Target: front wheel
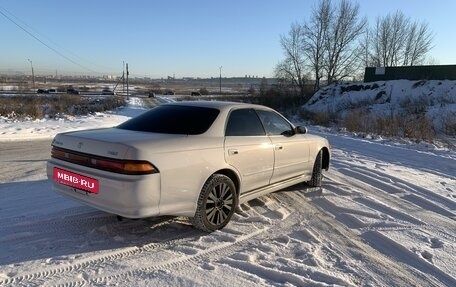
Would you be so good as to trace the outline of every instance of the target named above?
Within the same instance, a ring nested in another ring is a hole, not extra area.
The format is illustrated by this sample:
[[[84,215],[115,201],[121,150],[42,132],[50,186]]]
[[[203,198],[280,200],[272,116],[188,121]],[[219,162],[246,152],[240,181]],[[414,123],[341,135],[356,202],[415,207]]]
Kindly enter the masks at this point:
[[[191,220],[193,225],[197,228],[207,232],[211,232],[222,228],[228,223],[235,211],[235,209],[238,203],[235,186],[232,180],[227,176],[219,174],[213,174],[207,181],[203,187],[197,202],[197,209],[194,216]]]
[[[321,149],[317,155],[314,165],[311,179],[308,183],[310,186],[315,187],[321,187],[322,181],[322,151]]]

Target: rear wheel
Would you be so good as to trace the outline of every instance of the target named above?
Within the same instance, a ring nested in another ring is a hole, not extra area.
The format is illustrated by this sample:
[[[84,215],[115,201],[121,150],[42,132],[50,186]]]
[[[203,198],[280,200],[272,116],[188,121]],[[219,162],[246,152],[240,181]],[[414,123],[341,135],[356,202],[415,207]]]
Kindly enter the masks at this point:
[[[320,187],[322,183],[322,150],[320,150],[316,158],[313,169],[312,176],[311,180],[307,183],[311,186],[314,187]]]
[[[197,228],[207,232],[211,232],[224,227],[228,223],[235,211],[238,201],[236,194],[236,189],[232,180],[227,176],[219,174],[213,174],[207,181],[203,187],[197,202],[197,209],[194,216],[191,220],[193,225]]]

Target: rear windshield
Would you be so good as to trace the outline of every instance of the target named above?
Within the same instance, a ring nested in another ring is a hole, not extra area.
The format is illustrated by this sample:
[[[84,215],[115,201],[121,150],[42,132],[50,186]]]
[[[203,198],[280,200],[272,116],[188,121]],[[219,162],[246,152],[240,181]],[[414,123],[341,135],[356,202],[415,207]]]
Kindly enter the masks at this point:
[[[129,120],[116,127],[122,129],[137,131],[170,134],[181,134],[194,135],[201,134],[207,131],[219,114],[219,110],[212,108],[187,106],[167,105],[162,105]]]

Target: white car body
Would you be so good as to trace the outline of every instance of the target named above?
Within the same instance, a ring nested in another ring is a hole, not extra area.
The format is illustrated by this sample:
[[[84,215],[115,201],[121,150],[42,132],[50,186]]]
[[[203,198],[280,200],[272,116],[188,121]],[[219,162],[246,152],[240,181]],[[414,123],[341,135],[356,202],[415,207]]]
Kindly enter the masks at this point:
[[[239,204],[268,193],[302,182],[311,180],[317,156],[321,150],[323,163],[320,168],[329,169],[329,142],[321,137],[309,134],[247,136],[225,136],[228,118],[233,111],[241,109],[278,113],[264,106],[237,103],[215,102],[185,102],[168,104],[166,106],[204,107],[219,110],[218,116],[204,133],[195,135],[158,133],[127,130],[118,128],[107,128],[63,133],[56,135],[52,144],[53,148],[84,155],[117,160],[143,160],[152,164],[159,171],[151,174],[121,174],[69,161],[64,158],[51,157],[47,165],[47,174],[55,191],[85,204],[107,212],[130,218],[140,218],[163,215],[183,216],[194,217],[197,210],[199,197],[208,179],[215,174],[222,174],[229,177],[234,183]],[[95,179],[99,187],[98,193],[88,192],[81,184],[87,184],[82,178]],[[71,173],[80,178],[73,180],[79,184],[71,184]],[[295,131],[295,126],[288,122]],[[66,170],[70,175],[63,175]],[[55,178],[60,176],[62,181]]]

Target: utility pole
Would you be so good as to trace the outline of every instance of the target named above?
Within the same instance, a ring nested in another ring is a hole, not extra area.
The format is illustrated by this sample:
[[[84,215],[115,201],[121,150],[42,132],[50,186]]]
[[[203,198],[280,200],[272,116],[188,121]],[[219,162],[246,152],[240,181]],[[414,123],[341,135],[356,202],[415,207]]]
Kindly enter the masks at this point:
[[[123,84],[122,93],[124,96],[125,92],[125,63],[123,60],[123,71],[122,78]]]
[[[128,62],[126,65],[126,70],[127,86],[127,101],[129,98],[129,77]]]
[[[222,75],[221,77],[222,66],[219,67],[220,71],[219,86],[220,91],[219,89],[220,94],[220,96],[222,92],[221,91],[221,87]]]
[[[26,59],[30,62],[31,66],[32,76],[33,89],[35,90],[35,79],[33,65],[32,61],[30,59]]]

